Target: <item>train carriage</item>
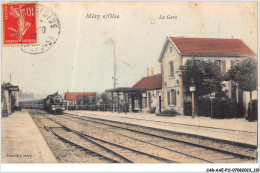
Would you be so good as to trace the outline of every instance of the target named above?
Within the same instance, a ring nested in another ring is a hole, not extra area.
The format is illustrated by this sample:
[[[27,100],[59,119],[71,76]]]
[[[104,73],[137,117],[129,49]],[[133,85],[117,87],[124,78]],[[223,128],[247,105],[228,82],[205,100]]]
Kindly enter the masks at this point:
[[[35,100],[31,101],[20,101],[19,104],[20,107],[26,109],[45,109],[44,104],[44,100]]]

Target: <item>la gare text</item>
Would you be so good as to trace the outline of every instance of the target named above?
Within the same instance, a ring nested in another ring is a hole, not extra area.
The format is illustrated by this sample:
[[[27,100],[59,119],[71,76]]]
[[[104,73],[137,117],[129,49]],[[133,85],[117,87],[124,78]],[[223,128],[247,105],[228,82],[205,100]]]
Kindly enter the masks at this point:
[[[86,18],[89,19],[97,19],[95,20],[106,19],[104,20],[109,19],[119,19],[120,17],[120,15],[109,13],[107,14],[100,15],[98,14],[86,14]]]
[[[159,19],[169,19],[176,20],[177,18],[177,16],[171,15],[161,15],[160,14]]]

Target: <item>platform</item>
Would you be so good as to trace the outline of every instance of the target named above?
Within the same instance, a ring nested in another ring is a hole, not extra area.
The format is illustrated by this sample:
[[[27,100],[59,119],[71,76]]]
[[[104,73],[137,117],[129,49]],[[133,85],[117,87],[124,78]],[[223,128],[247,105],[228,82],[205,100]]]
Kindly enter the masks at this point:
[[[2,117],[1,120],[1,159],[2,163],[58,163],[48,146],[30,115],[25,111],[17,111],[12,114],[8,117]]]
[[[233,142],[235,142],[257,146],[257,122],[249,122],[243,118],[235,119],[212,119],[208,117],[197,117],[193,118],[189,116],[178,115],[174,117],[156,116],[155,114],[141,113],[126,113],[128,114],[120,113],[105,112],[97,111],[80,111],[67,111],[67,113],[71,113],[76,114],[80,116],[85,116],[110,120],[144,126],[178,132],[201,136]]]

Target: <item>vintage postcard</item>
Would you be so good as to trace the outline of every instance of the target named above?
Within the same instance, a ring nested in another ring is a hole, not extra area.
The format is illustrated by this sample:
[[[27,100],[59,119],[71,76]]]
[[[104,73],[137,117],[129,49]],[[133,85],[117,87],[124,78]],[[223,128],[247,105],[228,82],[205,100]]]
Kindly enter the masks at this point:
[[[128,1],[79,1],[75,2],[65,1],[56,2],[46,1],[3,1],[1,5],[1,50],[1,163],[7,171],[9,163],[57,163],[54,165],[78,163],[87,167],[94,163],[103,163],[93,170],[97,171],[104,166],[130,163],[128,171],[164,171],[170,165],[170,171],[185,172],[197,170],[204,172],[259,172],[258,159],[258,8],[257,1],[241,1],[237,2],[219,1],[143,1],[132,2]],[[142,168],[134,163],[142,163],[147,166]],[[117,171],[127,171],[120,167]],[[48,168],[43,167],[42,171]]]

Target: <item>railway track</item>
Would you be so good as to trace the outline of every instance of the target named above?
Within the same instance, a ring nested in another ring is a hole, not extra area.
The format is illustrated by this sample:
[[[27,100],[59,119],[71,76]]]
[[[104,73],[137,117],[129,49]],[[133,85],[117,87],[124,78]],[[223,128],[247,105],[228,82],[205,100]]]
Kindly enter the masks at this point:
[[[94,154],[100,158],[104,158],[108,160],[108,163],[131,163],[135,162],[142,163],[173,163],[173,161],[153,155],[145,153],[142,152],[134,149],[132,149],[104,141],[88,136],[87,135],[63,125],[55,120],[43,114],[50,122],[49,123],[45,121],[45,123],[44,127],[53,134],[60,140],[66,143],[77,147],[82,149],[83,150],[88,151],[85,153],[89,154],[89,152]],[[51,125],[55,127],[47,127],[46,124],[50,124]],[[57,124],[53,124],[53,122],[55,123]]]
[[[89,152],[90,151],[94,153],[103,159],[108,159],[107,162],[120,163],[197,163],[231,163],[254,162],[255,158],[250,157],[246,155],[231,152],[210,147],[203,144],[198,145],[198,141],[187,141],[185,137],[181,136],[182,140],[173,138],[178,135],[162,131],[121,123],[85,117],[81,117],[70,114],[60,115],[59,116],[49,115],[45,113],[40,113],[48,120],[59,125],[59,128],[47,126],[45,127],[58,138],[64,142],[69,143]]]
[[[90,122],[102,124],[113,127],[130,131],[137,133],[150,135],[156,137],[162,138],[164,139],[177,141],[188,144],[194,145],[205,148],[233,155],[237,157],[251,159],[257,159],[257,156],[256,151],[257,147],[250,145],[246,145],[238,143],[233,142],[233,143],[228,142],[230,141],[224,141],[203,137],[198,138],[197,136],[193,135],[175,132],[173,132],[165,130],[161,130],[153,128],[149,128],[137,125],[130,124],[126,123],[116,122],[108,120],[101,119],[82,116],[79,116],[75,114],[67,114],[64,116],[68,116],[75,119],[82,120]]]
[[[177,161],[158,156],[148,152],[144,152],[139,150],[134,147],[128,147],[127,145],[123,145],[117,144],[113,142],[109,142],[100,138],[97,138],[92,135],[87,134],[87,133],[82,132],[81,133],[79,129],[71,128],[70,125],[63,125],[66,123],[62,122],[58,122],[58,121],[54,119],[56,117],[50,117],[50,115],[45,116],[50,120],[60,125],[65,129],[67,129],[67,131],[69,131],[73,132],[82,138],[83,140],[88,140],[95,144],[107,149],[108,150],[119,156],[120,156],[126,160],[120,163],[147,163],[177,163]],[[77,126],[81,128],[83,127]],[[85,141],[81,142],[85,143]],[[75,137],[74,140],[76,140]]]
[[[47,128],[47,131],[51,132],[58,142],[66,148],[78,162],[81,163],[82,161],[68,148],[63,142],[63,141],[58,138],[52,131],[49,127],[45,126],[44,127],[46,130]],[[65,162],[64,160],[63,162]]]
[[[75,130],[71,131],[71,129],[66,129],[68,130],[74,133],[74,134],[69,133],[70,137],[74,139],[74,143],[72,140],[69,140],[67,134],[64,133],[64,129],[59,129],[58,132],[54,131],[55,135],[56,135],[69,142],[96,153],[104,157],[104,156],[112,160],[112,159],[117,163],[134,163],[134,161],[137,157],[141,157],[147,161],[151,163],[166,162],[172,162],[172,161],[162,158],[145,153],[143,153],[139,151],[130,149],[126,147],[124,147],[117,145],[88,136],[85,135],[85,134]],[[125,154],[126,152],[127,150],[127,154]],[[142,162],[141,159],[140,162]],[[63,127],[66,128],[68,127]],[[96,149],[99,148],[98,150]]]
[[[118,163],[118,161],[109,158],[103,155],[96,152],[95,153],[96,148],[92,148],[92,150],[90,150],[86,147],[81,145],[79,141],[73,141],[67,138],[71,136],[67,130],[65,128],[63,132],[63,127],[56,123],[38,114],[39,115],[33,116],[33,118],[40,131],[43,135],[44,136],[46,141],[50,147],[56,157],[57,160],[62,163]],[[30,112],[31,116],[35,112]],[[62,132],[62,135],[59,135],[59,132]],[[86,145],[86,142],[83,143]]]
[[[90,140],[85,140],[88,138],[81,138],[76,134],[70,132],[72,131],[69,131],[61,127],[62,128],[55,128],[49,127],[48,129],[56,136],[63,141],[65,141],[65,142],[75,146],[78,147],[86,152],[86,154],[93,156],[98,156],[100,160],[101,159],[105,159],[107,162],[114,163],[127,163],[130,161],[125,158],[102,146],[93,144],[94,143]]]

